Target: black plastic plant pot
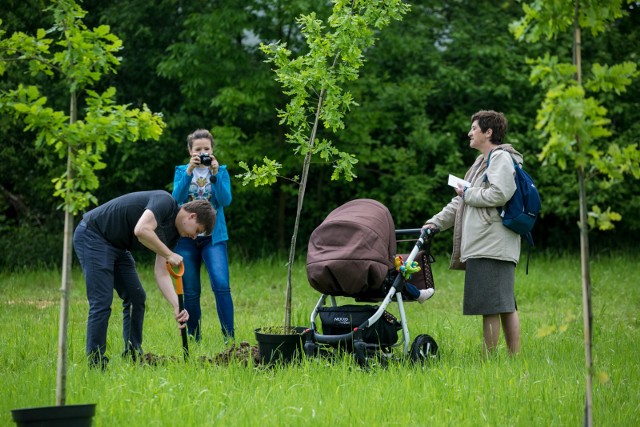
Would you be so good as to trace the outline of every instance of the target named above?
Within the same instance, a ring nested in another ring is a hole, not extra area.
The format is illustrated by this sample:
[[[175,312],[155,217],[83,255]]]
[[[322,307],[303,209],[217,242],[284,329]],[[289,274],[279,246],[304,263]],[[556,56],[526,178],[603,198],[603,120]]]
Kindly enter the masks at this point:
[[[69,405],[16,409],[11,411],[14,421],[18,427],[88,427],[92,425],[92,420],[95,413],[96,404],[82,404],[80,405]]]
[[[259,328],[255,330],[255,334],[258,344],[258,348],[260,363],[266,365],[274,365],[278,363],[285,364],[291,363],[292,361],[299,360],[302,354],[303,336],[306,327],[292,327],[292,330],[285,333],[281,329],[277,331],[278,328]]]

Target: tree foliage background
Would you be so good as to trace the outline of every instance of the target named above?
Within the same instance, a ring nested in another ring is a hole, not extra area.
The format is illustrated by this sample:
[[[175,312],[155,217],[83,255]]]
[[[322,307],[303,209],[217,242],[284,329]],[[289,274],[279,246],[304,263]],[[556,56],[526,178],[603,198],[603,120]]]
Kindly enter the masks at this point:
[[[570,38],[526,44],[515,42],[508,25],[523,16],[520,2],[417,0],[403,20],[386,28],[369,52],[359,80],[350,89],[358,105],[348,114],[344,130],[331,138],[337,146],[360,159],[355,166],[356,179],[350,183],[330,181],[331,165],[312,166],[298,242],[303,251],[309,234],[333,208],[356,197],[376,198],[390,208],[398,228],[418,227],[453,196],[445,181],[448,174],[462,175],[477,153],[468,147],[469,117],[480,108],[503,111],[511,122],[507,139],[525,155],[525,168],[534,177],[543,198],[543,214],[533,236],[542,250],[577,250],[578,191],[573,173],[542,167],[536,157],[546,142],[534,127],[542,93],[530,84],[527,60],[552,51],[570,63],[572,42]],[[292,155],[276,112],[286,104],[259,42],[285,41],[290,50],[305,49],[294,18],[314,10],[321,18],[330,14],[330,3],[311,0],[182,1],[176,0],[97,0],[83,3],[88,28],[106,23],[123,42],[119,72],[100,84],[117,88],[118,102],[162,112],[167,126],[160,141],[113,145],[106,156],[107,168],[97,172],[102,185],[95,195],[101,203],[126,192],[171,187],[175,165],[187,161],[186,136],[197,128],[210,128],[216,139],[216,154],[232,175],[241,173],[238,162],[260,163],[265,155],[283,160],[282,177],[271,187],[242,186],[239,178],[233,181],[234,201],[226,212],[230,235],[230,258],[256,257],[286,249],[296,213],[295,180],[302,159]],[[62,214],[51,194],[51,179],[59,175],[34,146],[32,135],[0,116],[0,268],[12,268],[43,263],[55,265],[59,263]],[[591,233],[592,252],[634,247],[640,229],[638,179],[603,189],[603,181],[594,176],[588,182],[589,205],[609,206],[623,216],[613,231]],[[599,38],[582,35],[583,58],[600,63],[640,62],[640,2],[627,2],[625,17],[614,22]],[[627,92],[605,99],[613,134],[607,141],[626,146],[640,141],[640,86],[635,81]],[[0,0],[2,27],[8,33],[49,27],[45,0]],[[8,72],[0,83],[1,91],[30,77]],[[61,110],[68,100],[63,87],[50,90]],[[449,251],[449,238],[438,240],[440,254]]]

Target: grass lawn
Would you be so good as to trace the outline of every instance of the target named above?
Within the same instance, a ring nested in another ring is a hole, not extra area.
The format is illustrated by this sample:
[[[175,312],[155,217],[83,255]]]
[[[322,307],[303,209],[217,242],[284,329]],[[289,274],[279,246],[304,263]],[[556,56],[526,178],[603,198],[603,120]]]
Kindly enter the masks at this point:
[[[454,425],[461,426],[574,426],[582,424],[585,389],[585,364],[579,255],[549,256],[533,253],[529,275],[524,275],[524,264],[517,269],[516,290],[522,330],[522,353],[510,359],[502,341],[500,351],[488,361],[481,358],[481,318],[461,316],[463,272],[449,271],[446,256],[440,255],[434,267],[436,295],[424,304],[405,304],[411,336],[426,332],[435,338],[440,348],[441,361],[427,367],[399,364],[363,371],[349,356],[339,360],[312,359],[284,368],[267,369],[240,364],[220,365],[198,363],[198,355],[213,357],[224,349],[212,291],[203,285],[203,342],[191,345],[192,361],[181,362],[181,341],[172,317],[172,310],[156,288],[150,265],[138,266],[148,296],[144,351],[174,357],[178,360],[158,366],[138,366],[122,361],[120,300],[115,296],[108,338],[109,369],[105,372],[88,370],[84,354],[87,305],[81,271],[74,271],[69,326],[68,404],[97,403],[94,426],[199,426],[203,425],[284,426]],[[640,285],[637,270],[640,254],[592,258],[592,278],[594,385],[594,425],[640,426],[640,367],[637,350],[640,339]],[[0,303],[1,336],[0,365],[1,386],[0,425],[13,425],[10,409],[55,405],[55,393],[60,275],[58,271],[30,271],[10,274],[0,272],[0,289],[4,297]],[[256,344],[254,329],[282,323],[286,269],[284,258],[248,262],[239,258],[231,263],[232,292],[235,306],[237,340]],[[307,327],[310,313],[319,296],[306,282],[303,262],[296,264],[294,280],[293,324]],[[397,314],[397,304],[391,304],[390,312]],[[353,303],[345,297],[341,303]]]

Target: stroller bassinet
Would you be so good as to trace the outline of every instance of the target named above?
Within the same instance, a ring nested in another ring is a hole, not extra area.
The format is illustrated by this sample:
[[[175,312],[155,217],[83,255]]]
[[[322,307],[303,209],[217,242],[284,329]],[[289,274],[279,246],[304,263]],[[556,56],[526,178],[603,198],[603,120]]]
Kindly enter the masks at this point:
[[[409,353],[410,340],[403,303],[403,291],[407,280],[396,270],[394,260],[397,248],[396,234],[421,234],[421,229],[396,230],[390,211],[382,203],[369,199],[356,199],[336,208],[312,233],[308,244],[307,263],[307,275],[310,285],[322,294],[311,315],[311,328],[305,335],[305,353],[310,356],[317,354],[321,347],[341,348],[355,353],[356,359],[364,365],[372,352],[388,352],[393,346],[404,344],[403,356],[409,354],[412,360],[426,360],[437,356],[437,346],[433,338],[424,334],[417,336]],[[432,236],[426,231],[419,238],[410,254],[403,256],[403,261],[409,264],[416,259],[422,270],[408,280],[420,289],[434,286],[430,268],[431,256],[422,247]],[[352,297],[358,302],[380,302],[378,306],[364,305],[337,305],[335,297]],[[400,321],[385,310],[394,297],[398,303]],[[319,314],[322,325],[322,334],[316,328],[316,319]],[[397,332],[401,328],[403,340],[398,344]],[[332,305],[324,306],[329,296]]]
[[[394,268],[393,256],[396,252],[396,245],[394,223],[390,213],[385,206],[375,200],[359,199],[347,203],[335,209],[327,217],[312,233],[309,241],[306,267],[308,279],[312,287],[323,294],[339,296],[375,293],[381,286],[389,271]]]

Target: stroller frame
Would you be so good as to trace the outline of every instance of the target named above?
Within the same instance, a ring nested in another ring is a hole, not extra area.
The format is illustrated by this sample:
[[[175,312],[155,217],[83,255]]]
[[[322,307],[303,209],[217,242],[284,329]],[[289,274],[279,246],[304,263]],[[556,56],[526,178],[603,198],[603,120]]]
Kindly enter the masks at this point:
[[[316,325],[316,320],[321,308],[326,306],[327,297],[330,297],[331,306],[339,308],[334,295],[322,294],[315,306],[310,317],[310,327],[304,334],[305,339],[304,346],[305,355],[309,357],[316,356],[321,345],[336,347],[349,348],[349,344],[353,343],[353,350],[356,361],[361,365],[368,365],[369,354],[373,351],[381,351],[382,345],[368,343],[363,340],[363,332],[380,320],[388,306],[395,297],[398,305],[402,334],[402,338],[399,342],[385,347],[394,347],[403,346],[402,356],[406,358],[408,354],[413,362],[424,361],[437,357],[437,345],[431,337],[424,334],[418,336],[409,351],[410,335],[406,319],[402,291],[405,285],[405,280],[402,274],[398,273],[375,313],[348,333],[335,335],[319,334]],[[396,236],[418,234],[420,235],[406,261],[407,265],[413,261],[424,245],[437,233],[437,229],[417,229],[405,229],[395,230]],[[358,295],[348,296],[356,299],[356,301],[366,301],[358,299]]]

